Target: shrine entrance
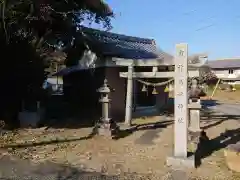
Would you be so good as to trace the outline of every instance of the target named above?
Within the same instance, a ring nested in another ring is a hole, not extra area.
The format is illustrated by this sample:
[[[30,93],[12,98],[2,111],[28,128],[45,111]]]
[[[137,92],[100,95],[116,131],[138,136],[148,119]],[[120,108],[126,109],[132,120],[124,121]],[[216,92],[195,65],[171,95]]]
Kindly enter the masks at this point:
[[[140,82],[135,78],[134,80],[133,78],[133,102],[135,107],[154,107],[156,104],[156,96],[153,92],[153,87],[150,87],[143,89],[143,84]],[[136,67],[134,70],[134,72],[151,72],[152,70],[152,68],[150,67],[145,67],[139,66],[141,67]],[[154,81],[154,79],[144,79],[144,81]]]
[[[198,77],[200,73],[199,72],[200,67],[205,64],[206,60],[206,56],[199,56],[201,55],[190,57],[188,55],[188,44],[176,44],[176,53],[174,58],[172,62],[164,62],[164,59],[130,60],[116,59],[116,64],[120,66],[128,66],[128,72],[120,72],[120,77],[127,78],[126,108],[125,113],[125,124],[131,126],[132,117],[133,101],[136,97],[134,99],[134,85],[136,80],[143,84],[143,89],[145,85],[152,86],[153,89],[152,92],[156,89],[156,87],[166,86],[170,81],[174,80],[174,152],[173,156],[167,158],[167,164],[170,166],[183,166],[194,167],[195,165],[194,157],[189,158],[187,153],[188,139],[189,132],[193,129],[197,134],[201,130],[199,125],[200,121],[200,108],[201,110],[200,99],[196,102],[189,98],[188,77]],[[148,83],[142,80],[145,79],[170,79],[164,82],[152,83]],[[152,71],[150,72],[139,71],[141,72],[134,71],[137,66],[144,67],[151,67]],[[192,88],[193,91],[196,90],[196,84],[194,81]],[[170,66],[174,66],[174,69],[170,72],[168,68]],[[195,67],[196,69],[190,72],[189,67]],[[158,104],[161,99],[158,99],[156,104]],[[146,94],[148,94],[151,90],[149,89]],[[163,88],[160,93],[164,93]],[[162,67],[160,72],[159,67]],[[190,124],[193,128],[189,127]],[[158,94],[158,93],[151,93],[154,94]],[[164,69],[166,71],[162,71]]]
[[[153,92],[153,87],[146,88],[146,91],[143,92],[143,87],[142,83],[141,83],[137,81],[136,80],[134,84],[135,86],[135,93],[134,91],[135,95],[134,97],[136,98],[135,102],[135,106],[140,107],[144,107],[155,106],[156,104],[156,98],[155,94],[151,93]]]

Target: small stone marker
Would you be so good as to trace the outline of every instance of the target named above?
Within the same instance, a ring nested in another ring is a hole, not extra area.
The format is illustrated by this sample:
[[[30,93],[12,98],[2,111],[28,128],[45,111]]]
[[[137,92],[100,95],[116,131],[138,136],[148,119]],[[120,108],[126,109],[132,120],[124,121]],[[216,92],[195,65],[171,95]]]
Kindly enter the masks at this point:
[[[189,158],[187,157],[187,153],[188,137],[187,139],[188,130],[187,125],[188,127],[188,95],[187,91],[188,85],[188,48],[187,44],[177,44],[176,46],[175,65],[175,70],[174,85],[175,83],[174,94],[175,99],[174,106],[174,114],[175,118],[174,133],[174,153],[173,157],[168,157],[167,160],[167,164],[168,166],[179,167],[195,167],[194,158]]]
[[[190,98],[189,102],[189,106],[188,104],[189,110],[189,118],[190,116],[189,123],[189,128],[188,126],[189,131],[196,133],[200,133],[201,132],[200,125],[200,111],[201,107],[200,100],[199,98],[196,102],[193,102]]]

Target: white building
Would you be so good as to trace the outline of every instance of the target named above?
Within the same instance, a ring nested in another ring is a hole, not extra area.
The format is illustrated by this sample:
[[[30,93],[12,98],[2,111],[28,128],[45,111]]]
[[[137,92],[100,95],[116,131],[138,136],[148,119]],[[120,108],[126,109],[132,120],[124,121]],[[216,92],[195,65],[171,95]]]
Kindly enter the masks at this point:
[[[218,78],[222,79],[222,80],[227,82],[236,84],[240,84],[240,58],[228,58],[224,59],[208,61],[207,65],[209,66]]]

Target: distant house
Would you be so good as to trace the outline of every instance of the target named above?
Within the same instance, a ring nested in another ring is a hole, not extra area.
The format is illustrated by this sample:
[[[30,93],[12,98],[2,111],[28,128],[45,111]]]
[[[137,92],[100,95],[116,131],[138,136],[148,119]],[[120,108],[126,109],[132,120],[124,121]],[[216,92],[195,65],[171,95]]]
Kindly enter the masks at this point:
[[[215,60],[209,61],[208,60],[207,64],[212,70],[218,78],[222,79],[222,80],[231,84],[232,83],[236,84],[240,84],[240,58],[230,58],[228,59]]]

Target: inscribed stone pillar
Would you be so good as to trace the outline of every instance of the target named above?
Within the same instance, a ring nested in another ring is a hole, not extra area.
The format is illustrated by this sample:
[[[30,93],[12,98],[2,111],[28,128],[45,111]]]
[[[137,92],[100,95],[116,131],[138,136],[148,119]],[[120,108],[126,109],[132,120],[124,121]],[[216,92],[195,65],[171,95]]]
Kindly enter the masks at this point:
[[[194,161],[194,157],[189,158],[187,153],[188,137],[187,139],[188,131],[187,127],[188,123],[188,96],[187,92],[188,84],[187,77],[188,79],[188,48],[187,44],[177,44],[176,47],[175,64],[175,68],[174,85],[175,83],[174,92],[174,117],[175,120],[174,125],[174,152],[173,156],[167,158],[167,165],[169,166],[180,167],[194,167],[195,163]]]
[[[188,80],[187,82],[188,74],[188,64],[187,60],[188,54],[187,45],[183,44],[179,44],[181,45],[177,45],[176,50],[177,56],[176,54],[175,61],[175,79],[174,84],[175,82],[174,95],[175,99],[174,108],[175,123],[174,130],[174,155],[177,157],[187,158],[187,134],[188,112],[188,105],[187,107],[188,101],[187,94]]]

